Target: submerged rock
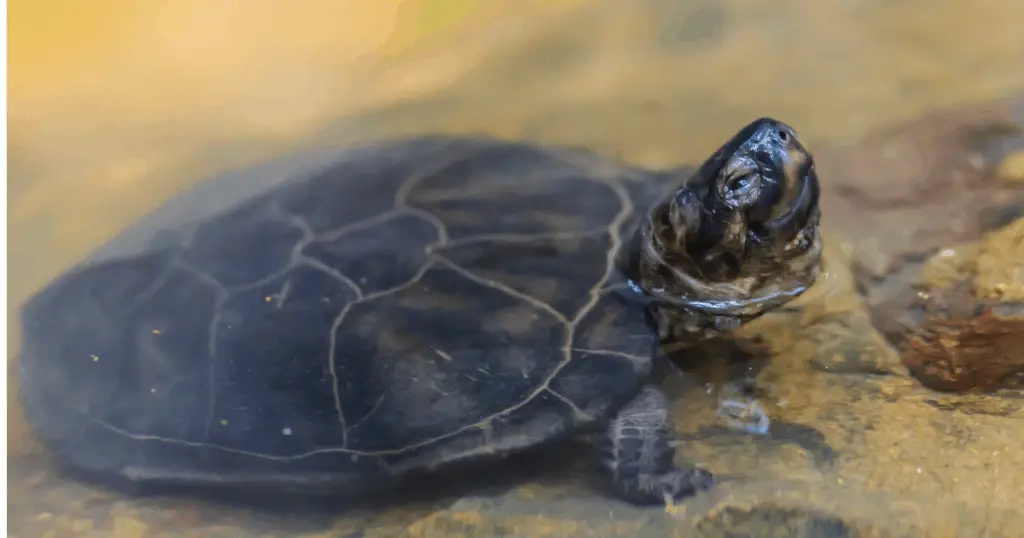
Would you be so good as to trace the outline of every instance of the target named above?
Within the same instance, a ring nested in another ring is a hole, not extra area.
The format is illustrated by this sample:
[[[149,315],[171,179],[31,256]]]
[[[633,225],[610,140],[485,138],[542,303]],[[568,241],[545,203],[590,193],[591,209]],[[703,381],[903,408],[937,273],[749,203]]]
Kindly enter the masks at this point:
[[[898,311],[887,311],[880,307],[876,316],[893,342],[901,351],[904,363],[923,384],[938,390],[993,390],[1024,385],[1024,248],[1024,217],[1002,229],[987,234],[982,241],[943,249],[923,264],[916,281],[901,295],[910,299]]]
[[[823,225],[841,232],[853,251],[853,266],[862,284],[883,297],[891,292],[881,281],[910,268],[913,272],[924,259],[951,245],[977,241],[986,231],[1004,226],[1024,215],[1024,182],[1008,180],[1008,165],[1024,152],[1024,103],[1008,100],[983,105],[934,112],[902,125],[867,135],[857,143],[820,151],[815,154],[821,177],[827,178],[822,193]],[[897,282],[896,288],[905,287],[905,282]]]
[[[921,381],[930,387],[942,390],[982,389],[987,390],[1024,385],[1024,318],[1021,314],[1022,305],[1017,305],[1015,315],[1002,315],[999,307],[983,306],[980,314],[975,310],[965,315],[949,319],[933,317],[933,313],[927,305],[929,320],[917,330],[903,356],[904,362]]]

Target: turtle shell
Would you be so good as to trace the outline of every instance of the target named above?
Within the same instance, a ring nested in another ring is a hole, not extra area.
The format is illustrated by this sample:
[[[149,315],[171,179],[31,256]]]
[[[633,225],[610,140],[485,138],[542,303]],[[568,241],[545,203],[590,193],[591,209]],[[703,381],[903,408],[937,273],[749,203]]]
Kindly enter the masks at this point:
[[[70,467],[141,482],[243,486],[341,487],[349,491],[385,483],[412,470],[506,453],[562,437],[600,423],[635,394],[647,376],[654,338],[641,309],[614,294],[614,254],[632,225],[681,176],[637,170],[586,152],[480,138],[434,136],[381,142],[342,150],[325,150],[208,181],[173,200],[37,294],[23,308],[22,400],[38,437]]]

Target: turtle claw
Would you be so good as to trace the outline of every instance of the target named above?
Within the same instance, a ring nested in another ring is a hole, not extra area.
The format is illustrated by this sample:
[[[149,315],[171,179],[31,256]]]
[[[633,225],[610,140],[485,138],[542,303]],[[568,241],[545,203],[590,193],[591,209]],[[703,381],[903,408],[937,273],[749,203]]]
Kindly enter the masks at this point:
[[[655,478],[656,489],[660,489],[663,497],[670,506],[683,499],[712,488],[717,482],[716,476],[706,470],[694,467],[677,467]]]

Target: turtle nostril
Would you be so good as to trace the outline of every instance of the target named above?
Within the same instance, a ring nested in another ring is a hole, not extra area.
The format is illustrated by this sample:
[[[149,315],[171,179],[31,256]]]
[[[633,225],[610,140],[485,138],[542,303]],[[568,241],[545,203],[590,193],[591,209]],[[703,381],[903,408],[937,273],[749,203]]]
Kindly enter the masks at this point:
[[[764,151],[760,151],[754,154],[754,159],[761,167],[769,169],[773,166],[773,162],[770,154]]]

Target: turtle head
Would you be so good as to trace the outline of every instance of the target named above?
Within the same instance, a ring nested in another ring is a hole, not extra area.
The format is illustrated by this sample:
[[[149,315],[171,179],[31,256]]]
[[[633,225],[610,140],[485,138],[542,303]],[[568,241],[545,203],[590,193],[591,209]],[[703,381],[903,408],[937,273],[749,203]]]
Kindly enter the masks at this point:
[[[809,247],[811,227],[817,230],[819,186],[813,158],[790,126],[770,118],[762,118],[751,123],[742,129],[703,164],[685,190],[698,190],[698,197],[678,196],[671,200],[671,213],[678,215],[693,213],[700,215],[698,223],[678,221],[673,224],[677,231],[686,234],[685,248],[690,252],[703,276],[715,280],[728,280],[780,267],[764,267],[764,262],[779,262]]]
[[[819,231],[819,184],[813,158],[792,127],[774,119],[761,118],[742,128],[703,163],[688,179],[653,207],[634,238],[634,254],[626,270],[634,289],[691,310],[726,316],[755,317],[800,295],[816,280],[820,262],[821,242]]]

